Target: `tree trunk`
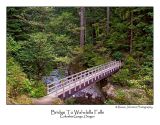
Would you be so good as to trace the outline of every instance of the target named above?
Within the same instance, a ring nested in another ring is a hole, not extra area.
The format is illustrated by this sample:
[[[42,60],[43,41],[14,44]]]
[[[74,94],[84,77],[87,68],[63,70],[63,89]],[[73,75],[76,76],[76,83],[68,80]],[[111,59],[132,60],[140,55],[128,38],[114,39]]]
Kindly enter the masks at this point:
[[[84,42],[85,44],[87,37],[86,39],[87,33],[86,26],[86,22],[85,11],[84,12],[84,31],[85,33],[84,38]]]
[[[85,31],[83,30],[85,30],[84,25],[85,22],[84,17],[85,9],[86,8],[82,7],[80,9],[80,47],[83,47],[84,45],[84,40],[85,36],[84,38]]]
[[[108,35],[110,28],[109,24],[110,22],[110,7],[107,7],[107,20],[106,24],[107,22],[107,26],[106,29]]]
[[[130,55],[132,53],[133,45],[133,28],[132,30],[133,26],[133,13],[131,9],[130,16],[130,27],[131,25],[130,34]]]

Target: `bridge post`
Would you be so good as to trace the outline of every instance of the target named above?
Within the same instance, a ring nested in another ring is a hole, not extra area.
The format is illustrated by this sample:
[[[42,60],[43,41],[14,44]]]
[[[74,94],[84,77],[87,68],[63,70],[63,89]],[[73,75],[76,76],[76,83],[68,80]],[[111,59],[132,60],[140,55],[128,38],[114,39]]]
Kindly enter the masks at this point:
[[[79,89],[81,89],[82,77],[83,74],[81,72],[80,74],[79,78],[80,76],[79,85]]]
[[[81,80],[80,78],[79,89],[81,89],[82,78]]]
[[[63,98],[65,98],[65,92],[63,90]]]
[[[69,83],[69,96],[71,93],[71,88]]]
[[[57,85],[55,85],[56,93],[55,97],[56,96],[57,98]]]
[[[63,98],[65,98],[65,94],[64,87],[64,82],[62,82],[63,90]]]
[[[74,91],[76,91],[76,80],[74,86]]]
[[[77,91],[77,90],[76,86],[78,85],[81,90],[82,86],[82,82],[84,87],[88,85],[90,81],[90,79],[92,83],[95,79],[97,81],[105,77],[110,75],[116,71],[123,66],[121,61],[112,61],[112,62],[94,67],[83,71],[79,73],[77,73],[67,77],[60,80],[59,79],[58,85],[56,84],[51,84],[47,85],[47,94],[51,94],[51,93],[55,96],[60,96],[58,95],[59,93],[57,92],[60,92],[60,95],[61,93],[64,99],[66,95],[66,91],[68,94],[68,88],[69,90],[69,95],[73,94],[72,93],[72,90]]]

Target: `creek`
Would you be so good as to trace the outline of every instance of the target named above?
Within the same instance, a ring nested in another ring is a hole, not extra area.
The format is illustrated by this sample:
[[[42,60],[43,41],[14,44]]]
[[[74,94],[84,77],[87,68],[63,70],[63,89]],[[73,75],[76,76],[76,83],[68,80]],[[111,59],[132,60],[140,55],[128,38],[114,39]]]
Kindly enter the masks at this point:
[[[88,99],[92,99],[92,101],[97,99],[99,99],[103,97],[103,95],[100,88],[101,88],[97,83],[93,83],[95,84],[92,84],[84,89],[79,91],[73,95],[72,94],[72,98],[78,99],[79,98],[83,99],[83,100],[87,99],[87,100],[87,104],[89,100]],[[52,83],[50,82],[55,82],[53,83],[58,84],[58,80],[62,79],[63,78],[68,76],[69,74],[67,70],[65,69],[53,69],[53,71],[49,74],[51,75],[43,77],[43,81],[47,84]]]

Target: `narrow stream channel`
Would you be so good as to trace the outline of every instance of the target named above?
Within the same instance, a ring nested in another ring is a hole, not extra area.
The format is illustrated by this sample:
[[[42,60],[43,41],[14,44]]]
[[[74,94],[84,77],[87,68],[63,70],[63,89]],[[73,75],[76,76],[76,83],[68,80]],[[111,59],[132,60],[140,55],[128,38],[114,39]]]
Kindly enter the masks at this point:
[[[88,96],[89,96],[94,99],[97,98],[101,98],[102,96],[102,94],[99,88],[96,84],[97,83],[94,83],[82,90],[81,90],[75,94],[71,96],[75,98],[80,97],[88,98]],[[53,69],[53,71],[49,74],[51,75],[43,77],[43,81],[47,84],[52,83],[50,82],[54,82],[56,84],[58,83],[58,79],[59,80],[67,76],[68,76],[68,74],[67,70],[65,70]]]

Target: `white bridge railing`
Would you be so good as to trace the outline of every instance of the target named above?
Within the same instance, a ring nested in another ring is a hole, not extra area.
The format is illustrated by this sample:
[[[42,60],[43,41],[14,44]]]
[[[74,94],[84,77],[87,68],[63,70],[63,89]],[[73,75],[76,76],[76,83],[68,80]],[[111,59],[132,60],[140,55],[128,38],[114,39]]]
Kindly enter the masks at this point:
[[[111,62],[97,66],[88,69],[72,75],[66,77],[62,79],[61,79],[55,83],[56,82],[52,82],[48,84],[47,85],[47,93],[48,95],[53,94],[57,94],[54,96],[58,96],[60,94],[64,93],[67,88],[68,88],[68,90],[73,88],[80,84],[84,83],[92,78],[96,77],[97,76],[102,73],[106,72],[106,70],[108,74],[113,72],[114,71],[118,69],[122,66],[122,62],[120,61],[111,61]],[[57,91],[59,90],[60,92]]]

